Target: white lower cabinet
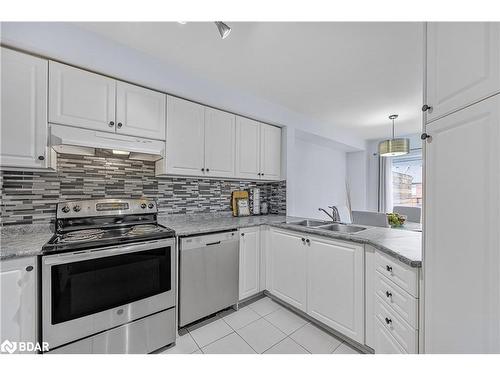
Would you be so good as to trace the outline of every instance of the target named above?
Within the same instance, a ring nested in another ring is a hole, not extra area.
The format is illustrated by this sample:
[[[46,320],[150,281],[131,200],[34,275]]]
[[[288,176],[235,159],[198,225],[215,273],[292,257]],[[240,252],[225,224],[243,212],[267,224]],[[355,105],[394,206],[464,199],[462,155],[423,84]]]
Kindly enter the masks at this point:
[[[270,292],[276,296],[299,310],[306,311],[307,289],[307,250],[304,235],[298,234],[291,232],[272,228],[271,233],[269,255],[269,276],[270,278],[269,282]]]
[[[332,328],[354,340],[360,342],[364,342],[364,247],[351,243],[327,240],[317,237],[308,237],[307,248],[307,313],[314,318]]]
[[[382,322],[376,321],[374,328],[374,345],[377,349],[375,354],[407,354],[403,348],[392,336],[388,330]]]
[[[373,348],[376,354],[404,353],[415,354],[419,352],[419,291],[417,282],[419,277],[419,272],[417,268],[413,268],[392,259],[369,245],[365,245],[365,252],[365,345]],[[391,271],[387,271],[388,266]]]
[[[256,294],[260,291],[260,247],[260,229],[257,225],[256,227],[245,228],[240,230],[239,257],[239,301]]]
[[[2,261],[0,263],[0,289],[3,302],[0,307],[0,342],[2,343],[6,340],[13,342],[24,342],[37,343],[37,293],[36,289],[37,275],[37,264],[35,256]]]

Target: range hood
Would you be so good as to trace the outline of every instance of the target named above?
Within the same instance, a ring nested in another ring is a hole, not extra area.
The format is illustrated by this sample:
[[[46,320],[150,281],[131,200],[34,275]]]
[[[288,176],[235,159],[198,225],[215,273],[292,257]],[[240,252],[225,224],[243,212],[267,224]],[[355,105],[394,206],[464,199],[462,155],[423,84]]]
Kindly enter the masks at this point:
[[[157,161],[163,158],[165,151],[165,142],[118,134],[72,127],[54,124],[50,124],[50,144],[55,152],[60,153],[94,156],[116,157],[125,158],[136,160]]]

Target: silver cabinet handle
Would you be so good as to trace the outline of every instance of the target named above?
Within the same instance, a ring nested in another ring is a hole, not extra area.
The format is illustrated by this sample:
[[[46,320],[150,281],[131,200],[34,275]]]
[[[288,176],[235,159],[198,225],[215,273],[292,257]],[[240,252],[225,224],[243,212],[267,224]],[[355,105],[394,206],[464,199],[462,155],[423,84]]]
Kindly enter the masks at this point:
[[[109,127],[113,127],[115,125],[114,121],[110,121],[109,123]]]
[[[26,269],[26,271],[29,272],[33,271],[34,267],[30,265],[31,266],[27,266]]]

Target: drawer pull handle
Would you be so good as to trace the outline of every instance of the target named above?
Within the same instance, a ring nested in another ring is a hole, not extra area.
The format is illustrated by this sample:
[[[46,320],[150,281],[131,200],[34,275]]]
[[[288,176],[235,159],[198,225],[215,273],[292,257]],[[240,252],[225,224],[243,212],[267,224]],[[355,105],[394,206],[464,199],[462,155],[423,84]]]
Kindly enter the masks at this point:
[[[386,324],[388,324],[388,325],[392,323],[392,320],[386,317],[385,320]]]
[[[386,291],[386,294],[387,298],[391,298],[392,297],[392,293],[388,291]]]
[[[388,265],[386,265],[386,269],[388,272],[392,272],[392,267]]]

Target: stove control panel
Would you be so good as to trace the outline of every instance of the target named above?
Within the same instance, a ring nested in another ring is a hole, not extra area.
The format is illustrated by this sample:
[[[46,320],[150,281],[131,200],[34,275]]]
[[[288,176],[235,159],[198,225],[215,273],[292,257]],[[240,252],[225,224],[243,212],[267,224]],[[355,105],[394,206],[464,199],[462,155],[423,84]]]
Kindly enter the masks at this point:
[[[57,218],[95,217],[98,216],[125,215],[152,213],[157,213],[158,211],[156,202],[154,200],[144,199],[99,199],[95,200],[87,200],[63,202],[57,204]]]

